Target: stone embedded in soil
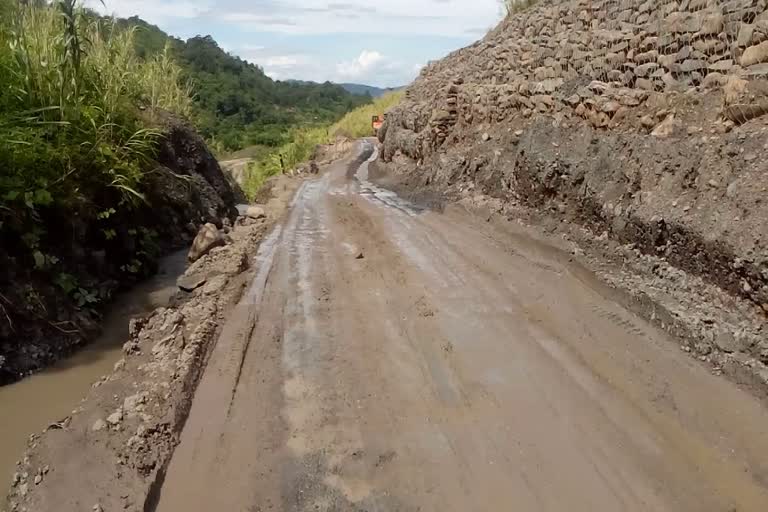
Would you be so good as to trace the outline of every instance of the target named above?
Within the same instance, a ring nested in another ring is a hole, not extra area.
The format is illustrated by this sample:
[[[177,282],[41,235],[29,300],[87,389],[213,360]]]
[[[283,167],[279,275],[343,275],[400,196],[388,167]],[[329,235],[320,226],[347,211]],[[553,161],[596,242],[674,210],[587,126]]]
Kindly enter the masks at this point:
[[[41,474],[39,474],[35,476],[34,481],[35,485],[38,485],[42,482],[43,478]]]
[[[651,135],[658,138],[665,138],[669,137],[673,135],[682,127],[682,123],[672,114],[669,114],[663,122],[658,125],[652,132]]]
[[[102,419],[98,419],[94,423],[91,428],[92,431],[97,432],[102,430],[107,427],[107,423]]]
[[[265,209],[261,206],[257,205],[250,205],[245,211],[245,216],[254,219],[260,219],[266,217],[266,213]]]
[[[124,398],[123,409],[126,415],[130,415],[134,414],[139,411],[146,402],[147,398],[145,393],[140,393]]]
[[[206,283],[207,279],[204,275],[200,274],[196,274],[190,275],[184,274],[177,279],[177,287],[183,291],[187,292],[191,292],[198,288]]]
[[[212,277],[207,281],[203,287],[202,293],[208,295],[212,295],[217,293],[228,283],[229,279],[226,275],[222,275]]]
[[[108,416],[106,420],[109,425],[115,426],[119,425],[123,418],[123,413],[122,409],[118,409],[117,411]]]

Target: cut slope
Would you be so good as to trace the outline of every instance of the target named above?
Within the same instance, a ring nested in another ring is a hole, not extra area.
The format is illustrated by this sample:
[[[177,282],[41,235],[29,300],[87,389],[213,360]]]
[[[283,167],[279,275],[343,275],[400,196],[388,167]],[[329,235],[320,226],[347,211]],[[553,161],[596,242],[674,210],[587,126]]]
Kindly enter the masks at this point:
[[[545,1],[511,16],[480,41],[428,66],[406,93],[406,99],[392,111],[382,132],[384,161],[393,162],[411,188],[436,190],[454,198],[483,194],[589,228],[595,234],[632,247],[666,265],[702,279],[749,303],[749,317],[725,322],[703,314],[696,328],[696,353],[706,358],[713,349],[734,353],[748,365],[768,364],[768,347],[762,334],[768,303],[768,206],[765,199],[768,170],[759,156],[768,148],[768,129],[765,116],[768,85],[768,14],[765,1],[675,3],[637,0],[589,2],[585,0]]]

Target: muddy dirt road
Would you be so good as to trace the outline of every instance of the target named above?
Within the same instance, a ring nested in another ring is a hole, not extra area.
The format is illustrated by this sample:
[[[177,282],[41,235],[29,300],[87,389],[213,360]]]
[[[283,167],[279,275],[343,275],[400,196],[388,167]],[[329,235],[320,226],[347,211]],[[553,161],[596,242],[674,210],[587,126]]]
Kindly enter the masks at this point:
[[[768,413],[758,401],[702,367],[662,333],[611,301],[611,293],[569,262],[567,256],[517,234],[502,232],[467,214],[449,209],[442,214],[420,209],[368,183],[365,163],[352,180],[343,161],[300,188],[288,217],[261,246],[259,272],[246,298],[231,316],[198,389],[189,419],[154,505],[159,512],[227,510],[260,511],[500,511],[768,511]]]

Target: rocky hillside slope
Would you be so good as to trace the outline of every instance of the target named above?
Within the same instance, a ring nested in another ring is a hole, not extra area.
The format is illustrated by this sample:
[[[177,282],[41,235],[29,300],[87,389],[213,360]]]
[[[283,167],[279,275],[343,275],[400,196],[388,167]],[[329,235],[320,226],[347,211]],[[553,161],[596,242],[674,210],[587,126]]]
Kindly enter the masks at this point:
[[[226,219],[233,221],[237,217],[236,196],[206,144],[192,127],[170,115],[156,121],[164,134],[151,170],[146,175],[142,191],[146,200],[141,208],[125,213],[118,208],[109,220],[117,227],[106,240],[100,222],[87,223],[77,218],[44,218],[50,232],[59,234],[57,245],[51,248],[52,254],[66,271],[53,277],[28,266],[10,247],[0,247],[0,384],[12,381],[50,364],[88,341],[98,332],[101,312],[113,294],[154,271],[159,256],[173,249],[188,245],[197,234],[199,226],[210,222],[221,228]]]
[[[768,3],[764,0],[680,0],[562,1],[542,0],[532,8],[511,15],[482,40],[426,67],[406,94],[406,99],[390,112],[381,134],[383,158],[409,188],[434,191],[457,199],[471,194],[494,198],[502,205],[518,205],[568,225],[586,228],[598,240],[621,244],[655,261],[651,269],[674,285],[678,271],[726,294],[713,311],[728,311],[722,300],[736,299],[745,308],[729,322],[702,315],[692,320],[696,354],[708,358],[713,351],[728,353],[768,376],[763,363],[768,363],[765,317],[768,312],[768,164],[768,132]]]

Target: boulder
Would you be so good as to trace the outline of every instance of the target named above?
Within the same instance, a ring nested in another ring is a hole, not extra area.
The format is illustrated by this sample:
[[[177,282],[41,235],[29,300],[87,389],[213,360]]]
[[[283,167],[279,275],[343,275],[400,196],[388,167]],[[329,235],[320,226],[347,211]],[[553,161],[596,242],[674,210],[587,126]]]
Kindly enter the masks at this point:
[[[659,138],[666,138],[671,136],[675,134],[682,126],[681,121],[675,118],[674,114],[671,114],[666,117],[666,119],[659,124],[651,133],[652,136]]]
[[[192,262],[196,261],[209,252],[213,248],[225,245],[225,240],[215,225],[211,223],[207,223],[201,227],[193,243],[188,255],[188,260]]]
[[[266,214],[265,210],[262,206],[256,205],[250,205],[245,211],[245,216],[254,219],[258,219],[265,218]]]
[[[746,49],[741,57],[741,61],[740,62],[741,66],[745,67],[768,61],[768,40],[761,43],[750,47]]]
[[[191,292],[195,290],[205,284],[207,280],[206,276],[202,274],[189,274],[191,275],[184,274],[177,279],[177,287],[181,290],[187,292]]]

